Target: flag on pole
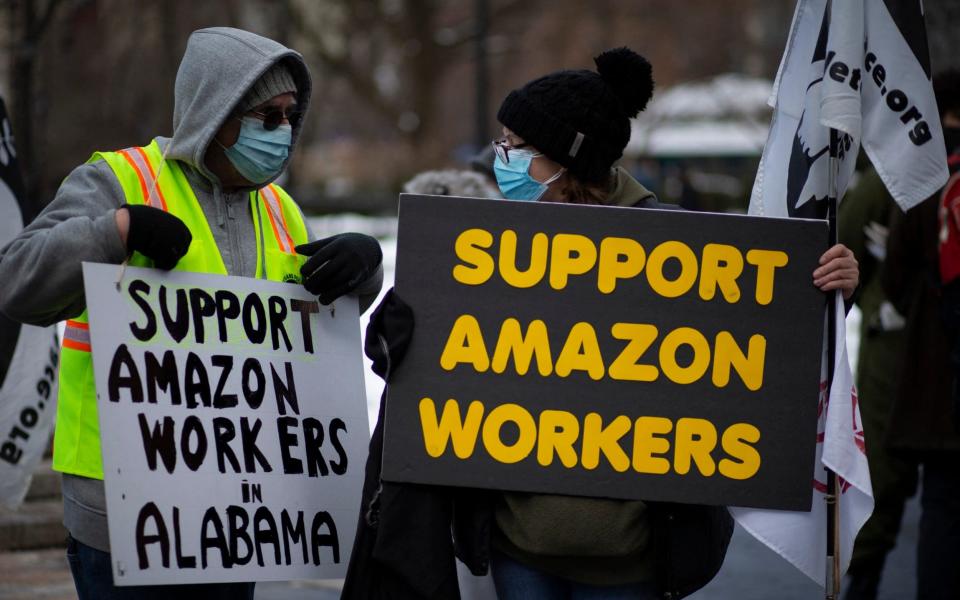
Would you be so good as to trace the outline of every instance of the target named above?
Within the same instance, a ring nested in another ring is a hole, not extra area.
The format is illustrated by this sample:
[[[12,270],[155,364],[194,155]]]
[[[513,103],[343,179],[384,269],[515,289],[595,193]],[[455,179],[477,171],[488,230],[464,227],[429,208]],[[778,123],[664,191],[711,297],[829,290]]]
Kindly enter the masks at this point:
[[[15,510],[23,501],[34,469],[41,458],[49,440],[56,400],[56,371],[59,355],[59,345],[55,327],[22,326],[0,314],[0,506]],[[23,181],[18,167],[13,135],[4,103],[0,98],[0,247],[4,246],[17,235],[34,212],[25,202]]]
[[[826,214],[830,127],[842,132],[837,182],[838,198],[842,198],[852,174],[861,143],[894,199],[905,211],[938,191],[948,178],[942,131],[933,90],[921,0],[843,0],[832,4],[826,0],[799,0],[785,51],[769,102],[775,111],[750,200],[750,213],[758,215],[823,218]]]
[[[825,218],[827,213],[831,127],[840,133],[836,177],[836,198],[842,198],[852,176],[861,143],[893,197],[905,211],[939,190],[947,179],[943,137],[933,92],[921,0],[799,0],[785,51],[770,100],[775,111],[750,200],[750,213],[755,215]],[[827,395],[826,358],[823,363],[816,458],[811,485],[812,509],[809,513],[732,508],[731,512],[741,526],[822,586],[826,584],[825,553],[827,546],[826,468],[840,476],[840,572],[848,567],[856,535],[874,508],[861,421],[845,344],[845,311],[839,298],[833,307],[837,323],[833,385]]]
[[[849,563],[855,538],[873,510],[872,490],[866,457],[863,430],[846,348],[843,301],[838,298],[834,309],[838,311],[833,384],[827,397],[827,358],[824,350],[818,408],[816,458],[811,479],[812,507],[810,512],[731,508],[731,514],[744,529],[822,586],[825,585],[825,554],[827,546],[827,506],[825,500],[827,489],[827,467],[839,475],[840,515],[839,523],[841,572],[845,572]]]

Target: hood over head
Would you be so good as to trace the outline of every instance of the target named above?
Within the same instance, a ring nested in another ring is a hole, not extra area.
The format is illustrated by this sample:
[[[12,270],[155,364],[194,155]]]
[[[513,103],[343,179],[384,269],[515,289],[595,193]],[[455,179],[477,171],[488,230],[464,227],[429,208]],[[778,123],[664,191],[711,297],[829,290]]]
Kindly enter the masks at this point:
[[[194,31],[190,36],[176,78],[173,124],[174,134],[166,148],[166,157],[187,163],[213,182],[218,182],[218,178],[205,167],[203,159],[214,136],[226,120],[231,116],[249,89],[275,64],[282,60],[293,76],[297,89],[296,97],[299,110],[306,112],[311,98],[312,82],[303,57],[297,52],[262,36],[234,28],[216,27]],[[297,141],[305,119],[301,119],[293,129],[291,153]],[[270,182],[250,187],[258,188]]]

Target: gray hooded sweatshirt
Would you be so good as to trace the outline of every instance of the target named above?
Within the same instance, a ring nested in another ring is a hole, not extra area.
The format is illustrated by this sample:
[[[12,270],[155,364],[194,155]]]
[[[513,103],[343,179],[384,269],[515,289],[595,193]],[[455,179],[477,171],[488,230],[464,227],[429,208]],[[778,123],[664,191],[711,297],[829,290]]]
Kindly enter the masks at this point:
[[[227,28],[200,29],[191,35],[176,78],[173,138],[156,137],[168,160],[178,160],[189,181],[211,229],[229,275],[255,277],[257,250],[248,194],[252,188],[224,192],[217,177],[205,167],[203,159],[214,136],[252,85],[274,64],[283,60],[296,82],[298,108],[308,109],[312,88],[309,74],[301,55],[273,41],[248,32]],[[80,263],[84,261],[120,264],[127,254],[115,224],[115,210],[126,202],[122,188],[108,165],[102,160],[76,168],[64,181],[52,202],[21,234],[0,251],[0,311],[20,322],[44,326],[78,316],[86,308]],[[104,490],[102,481],[65,474],[63,480],[64,524],[75,539],[98,550],[109,551]],[[382,284],[381,268],[354,291],[364,311],[374,300]],[[301,122],[293,131],[293,145],[299,137]]]

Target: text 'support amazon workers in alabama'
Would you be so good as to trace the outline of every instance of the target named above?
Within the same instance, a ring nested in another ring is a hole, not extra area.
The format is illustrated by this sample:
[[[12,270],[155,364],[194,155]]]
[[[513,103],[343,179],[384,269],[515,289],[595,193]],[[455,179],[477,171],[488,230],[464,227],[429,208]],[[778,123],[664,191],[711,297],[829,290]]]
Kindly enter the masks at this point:
[[[115,283],[117,266],[84,264],[102,445],[114,579],[118,585],[303,579],[344,576],[354,534],[369,432],[365,406],[357,303],[354,298],[342,298],[327,308],[299,286],[245,278],[128,268],[118,289]]]

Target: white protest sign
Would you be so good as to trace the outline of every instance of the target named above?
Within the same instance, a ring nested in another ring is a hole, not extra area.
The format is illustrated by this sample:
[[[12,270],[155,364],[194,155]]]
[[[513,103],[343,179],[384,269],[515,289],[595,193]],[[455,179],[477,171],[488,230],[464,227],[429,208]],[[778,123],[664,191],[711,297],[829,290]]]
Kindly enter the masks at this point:
[[[358,309],[354,298],[343,298],[326,308],[300,286],[245,278],[128,268],[117,290],[117,265],[83,264],[90,325],[115,585],[138,585],[344,577],[355,531],[369,434],[364,396]]]

